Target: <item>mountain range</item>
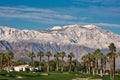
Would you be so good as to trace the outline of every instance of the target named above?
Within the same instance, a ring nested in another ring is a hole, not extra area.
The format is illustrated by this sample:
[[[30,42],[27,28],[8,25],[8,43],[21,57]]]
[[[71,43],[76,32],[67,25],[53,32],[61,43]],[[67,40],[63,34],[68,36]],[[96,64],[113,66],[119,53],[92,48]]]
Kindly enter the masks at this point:
[[[83,55],[89,52],[93,52],[94,50],[98,48],[102,50],[105,53],[109,52],[108,51],[108,47],[111,42],[112,42],[116,45],[117,49],[120,49],[120,35],[114,33],[110,31],[104,30],[97,26],[92,24],[88,25],[80,26],[82,25],[74,24],[76,25],[59,26],[55,26],[55,27],[44,30],[21,30],[4,26],[0,26],[0,52],[2,52],[6,50],[11,50],[14,54],[15,59],[21,59],[26,61],[30,61],[29,60],[28,56],[29,52],[34,52],[36,55],[40,50],[43,51],[45,54],[47,51],[51,51],[52,54],[54,54],[57,52],[61,52],[63,51],[67,53],[65,54],[70,54],[68,53],[73,52],[75,55],[75,59],[76,57],[79,61]]]

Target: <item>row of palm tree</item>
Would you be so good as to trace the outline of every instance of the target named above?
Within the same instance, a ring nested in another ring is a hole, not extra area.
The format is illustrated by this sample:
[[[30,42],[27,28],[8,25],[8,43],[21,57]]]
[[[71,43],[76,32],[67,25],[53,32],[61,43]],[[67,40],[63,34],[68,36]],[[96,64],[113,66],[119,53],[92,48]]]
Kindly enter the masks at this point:
[[[59,69],[59,65],[60,59],[59,59],[61,56],[61,72],[65,71],[64,70],[64,57],[66,57],[66,53],[64,52],[56,52],[58,53],[54,54],[54,60],[56,64],[55,63],[56,67],[56,71],[60,70]],[[50,68],[50,58],[52,55],[53,54],[49,51],[45,53],[47,54],[43,55],[45,54],[41,51],[37,53],[37,57],[38,57],[39,57],[39,68],[41,71],[42,61],[42,57],[45,56],[47,56],[47,72],[49,72]],[[74,56],[75,55],[71,52],[72,53],[68,54],[69,62],[69,72],[71,72],[72,63],[72,59]],[[35,66],[34,65],[33,57],[34,59],[36,57],[35,54],[35,53],[31,52],[33,53],[29,53],[29,56],[31,60],[31,66]]]
[[[108,62],[110,65],[110,80],[114,80],[115,66],[115,59],[116,57],[120,57],[120,50],[117,54],[116,51],[116,45],[115,47],[114,43],[112,43],[108,46],[109,50],[109,53],[105,55],[105,54],[100,51],[100,49],[96,49],[93,53],[89,53],[83,56],[82,59],[84,62],[84,63],[86,70],[87,73],[91,73],[90,72],[92,68],[92,71],[93,75],[98,74],[99,71],[102,77],[103,75],[104,70],[105,72],[104,67],[106,66],[106,62]]]
[[[115,71],[115,59],[117,56],[115,52],[116,52],[116,48],[114,44],[115,43],[111,43],[108,47],[109,49],[109,53],[107,55],[101,52],[100,49],[96,49],[93,53],[89,53],[83,56],[82,55],[82,59],[84,62],[85,69],[87,73],[91,73],[92,71],[93,75],[100,73],[102,77],[103,75],[103,74],[105,71],[105,67],[107,62],[111,63],[110,64],[110,75],[113,76]],[[66,53],[64,52],[58,52],[55,54],[54,55],[56,66],[56,71],[60,70],[59,69],[59,60],[60,60],[59,58],[61,57],[61,70],[63,73],[64,69],[64,57],[66,57]],[[37,57],[38,57],[40,58],[39,65],[41,71],[41,65],[42,67],[41,63],[42,57],[45,56],[47,56],[48,60],[47,61],[47,70],[49,73],[50,67],[50,58],[52,55],[50,51],[46,52],[46,54],[44,55],[44,54],[41,50],[39,53],[38,51]],[[69,70],[67,71],[71,72],[71,68],[73,63],[72,58],[74,57],[74,55],[71,51],[71,53],[69,53],[67,57],[70,59],[68,60],[69,66]],[[33,65],[33,59],[35,56],[35,55],[33,52],[29,54],[30,59],[31,57],[32,67]],[[118,53],[118,56],[120,56],[120,50]],[[75,65],[79,64],[78,63],[74,63]],[[111,80],[112,80],[113,77],[111,77]],[[77,70],[77,66],[76,66],[76,70]]]
[[[106,55],[104,54],[99,49],[96,49],[93,53],[89,53],[83,56],[82,59],[84,61],[85,70],[86,70],[86,72],[89,74],[91,73],[91,69],[92,69],[92,72],[94,76],[95,74],[98,74],[99,70],[98,68],[100,68],[101,76],[102,76],[103,70],[106,63],[106,60],[107,60]],[[99,65],[99,63],[101,64]],[[100,66],[100,67],[99,67]],[[92,67],[92,68],[91,68]]]

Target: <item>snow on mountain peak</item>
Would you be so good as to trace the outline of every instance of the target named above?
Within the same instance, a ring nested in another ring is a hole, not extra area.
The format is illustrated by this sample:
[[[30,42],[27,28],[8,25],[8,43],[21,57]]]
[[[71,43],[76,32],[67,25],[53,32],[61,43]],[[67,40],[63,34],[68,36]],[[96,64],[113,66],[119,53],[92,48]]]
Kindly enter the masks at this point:
[[[75,24],[71,25],[63,26],[63,28],[71,28],[78,27],[82,27],[78,24]]]
[[[60,26],[55,26],[49,30],[59,30],[63,28]]]
[[[90,29],[98,28],[98,29],[100,28],[95,25],[91,24],[89,25],[82,26],[85,28]]]
[[[64,44],[62,43],[67,44],[72,44],[74,43],[80,45],[84,45],[91,48],[97,47],[98,48],[105,48],[107,47],[110,41],[111,42],[116,42],[116,44],[120,45],[120,36],[107,31],[103,30],[96,26],[92,24],[83,26],[81,26],[77,24],[73,25],[62,26],[56,26],[45,31],[46,32],[41,32],[34,30],[22,30],[6,27],[0,27],[0,40],[4,40],[13,42],[16,41],[23,41],[25,40],[30,41],[32,40],[34,42],[54,42],[59,43],[57,42]],[[97,30],[94,30],[95,28]],[[92,28],[93,30],[91,30]],[[109,39],[109,42],[108,41]],[[101,44],[98,44],[99,43]]]

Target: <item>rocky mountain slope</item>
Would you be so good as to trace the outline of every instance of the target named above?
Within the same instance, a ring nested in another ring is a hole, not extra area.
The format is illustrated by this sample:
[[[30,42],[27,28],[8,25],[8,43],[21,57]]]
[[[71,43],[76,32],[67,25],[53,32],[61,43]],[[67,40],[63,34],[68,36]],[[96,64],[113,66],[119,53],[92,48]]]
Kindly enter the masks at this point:
[[[7,50],[11,50],[14,52],[16,60],[17,59],[21,59],[28,60],[28,53],[32,51],[36,53],[41,50],[45,53],[47,51],[51,51],[53,54],[58,51],[64,51],[68,54],[70,52],[74,52],[75,55],[77,59],[81,59],[79,58],[84,54],[88,52],[92,52],[94,49],[99,48],[105,52],[108,47],[108,46],[111,42],[115,43],[116,47],[119,48],[120,48],[120,35],[115,34],[109,31],[104,30],[96,26],[91,24],[89,25],[81,26],[76,24],[76,25],[59,26],[55,26],[55,27],[45,30],[38,30],[40,31],[34,30],[21,30],[7,27],[3,26],[0,27],[0,50],[1,52]]]

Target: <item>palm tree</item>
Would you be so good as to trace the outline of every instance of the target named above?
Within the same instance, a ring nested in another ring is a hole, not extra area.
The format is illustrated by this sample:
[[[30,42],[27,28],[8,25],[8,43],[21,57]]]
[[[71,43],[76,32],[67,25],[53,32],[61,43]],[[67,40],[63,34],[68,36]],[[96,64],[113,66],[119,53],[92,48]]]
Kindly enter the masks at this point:
[[[55,70],[55,66],[56,64],[55,60],[51,60],[49,61],[50,71],[51,71]]]
[[[71,52],[72,53],[68,54],[69,62],[69,72],[71,72],[72,66],[72,59],[74,56],[75,55]]]
[[[30,52],[32,53],[28,53],[30,54],[28,55],[31,60],[32,65],[31,63],[32,68],[34,65],[34,60],[33,59],[35,56],[34,52]]]
[[[84,69],[88,71],[86,72],[90,74],[90,71],[91,67],[90,69],[91,65],[91,53],[89,53],[85,55],[82,57],[82,61],[83,60],[85,64],[84,64],[86,69]]]
[[[60,53],[58,51],[55,55],[54,53],[54,57],[56,58],[56,71],[58,71],[59,67],[59,61]]]
[[[115,68],[115,59],[116,53],[115,55],[116,49],[116,48],[114,44],[115,43],[111,43],[108,47],[109,47],[109,51],[111,51],[106,55],[109,57],[110,69],[110,80],[114,80],[114,76]]]
[[[49,72],[49,69],[50,65],[49,64],[50,56],[52,56],[51,52],[49,50],[46,54],[46,55],[48,58],[47,68],[47,72]]]
[[[46,62],[43,58],[43,60],[41,60],[41,69],[42,71],[46,71]]]
[[[101,52],[100,49],[96,49],[93,54],[95,57],[95,70],[97,71],[95,71],[98,75],[98,66],[99,68],[98,62],[100,59]]]
[[[88,58],[88,72],[90,75],[91,67],[91,53],[88,53],[86,57]]]
[[[88,63],[89,61],[88,54],[84,54],[86,55],[82,56],[82,58],[81,58],[84,63],[84,72],[86,72],[86,70],[88,74],[89,72],[89,67]]]
[[[44,55],[44,54],[41,50],[40,53],[39,51],[37,55],[39,58],[39,67],[41,71],[41,59]]]
[[[4,54],[2,53],[0,53],[0,70],[2,70],[3,66]]]
[[[12,52],[8,50],[9,51],[7,51],[4,53],[5,57],[7,60],[8,71],[9,73],[10,68],[12,65],[12,61],[11,61],[14,57],[13,53]]]
[[[77,59],[75,59],[74,61],[73,59],[74,67],[74,71],[77,72],[78,72],[78,65],[79,63]]]
[[[96,60],[96,56],[94,52],[91,54],[92,67],[92,72],[94,76],[95,74],[95,70]]]
[[[62,63],[61,72],[65,71],[64,70],[64,60],[63,60],[66,55],[66,53],[65,52],[61,52],[60,55],[60,56],[62,59]]]
[[[100,74],[102,78],[103,74],[104,70],[105,72],[104,68],[104,65],[106,65],[107,58],[106,55],[105,55],[102,53],[101,52],[99,56],[100,58]]]

